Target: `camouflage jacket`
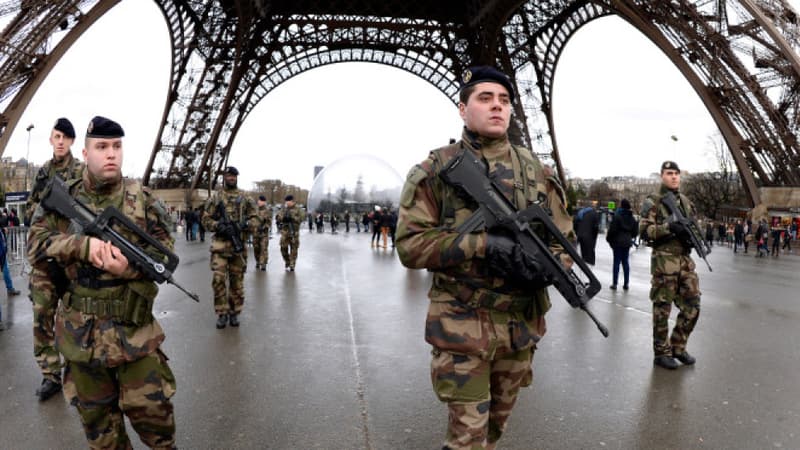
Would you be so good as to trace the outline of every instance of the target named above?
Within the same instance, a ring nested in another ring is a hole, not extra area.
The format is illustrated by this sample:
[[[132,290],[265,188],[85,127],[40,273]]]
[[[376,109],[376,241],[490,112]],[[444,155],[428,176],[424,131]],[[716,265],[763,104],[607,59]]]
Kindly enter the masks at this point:
[[[643,239],[647,241],[649,245],[653,247],[653,254],[676,255],[688,255],[689,251],[674,234],[670,232],[668,223],[669,211],[661,201],[661,199],[669,190],[663,183],[658,191],[649,195],[642,204],[639,232]],[[685,195],[673,190],[679,200],[679,205],[685,217],[690,218],[695,215],[695,209],[691,201]]]
[[[299,232],[305,218],[305,214],[296,204],[289,208],[285,207],[276,215],[276,222],[281,222],[281,236],[290,234],[299,235]]]
[[[546,177],[540,163],[525,149],[513,148],[506,138],[495,140],[479,139],[466,130],[460,142],[432,151],[427,159],[410,170],[402,192],[397,231],[397,248],[402,263],[409,268],[425,268],[434,272],[434,280],[428,296],[432,302],[450,302],[455,300],[464,306],[510,311],[526,310],[531,318],[543,316],[551,305],[545,288],[532,292],[519,290],[504,279],[491,276],[484,260],[487,233],[482,230],[466,235],[461,235],[454,230],[473,213],[477,205],[462,198],[454,188],[444,183],[438,175],[442,167],[463,148],[481,155],[486,160],[490,176],[498,183],[508,199],[520,209],[542,198],[553,213],[553,221],[568,238],[572,237],[572,222],[566,211],[563,192],[555,179]],[[430,344],[446,349],[450,343],[440,341],[448,337],[426,335]],[[553,245],[550,249],[556,254],[561,248]],[[429,329],[432,320],[429,310]]]
[[[256,236],[267,236],[271,227],[273,216],[272,210],[269,206],[265,205],[263,206],[257,206],[257,210],[258,224],[256,228]]]
[[[228,220],[239,225],[242,234],[241,238],[243,243],[247,242],[248,235],[256,229],[260,222],[257,214],[255,202],[237,188],[224,188],[215,192],[204,204],[201,219],[202,225],[207,231],[214,232],[210,249],[211,253],[221,253],[229,256],[234,254],[232,242],[226,237],[221,236],[217,231],[217,226],[222,217],[219,213],[218,206],[221,201],[224,205]]]
[[[49,160],[41,167],[36,176],[30,195],[26,204],[26,215],[24,219],[25,223],[30,224],[35,210],[38,205],[41,201],[44,190],[50,179],[57,175],[66,181],[81,178],[85,164],[74,158],[72,154],[68,153],[62,161],[56,161],[55,158]]]
[[[158,289],[155,283],[142,277],[141,273],[130,267],[119,277],[95,268],[89,261],[89,239],[67,219],[54,212],[47,211],[40,205],[35,212],[28,239],[28,256],[33,263],[39,264],[50,258],[63,268],[69,283],[65,296],[58,308],[55,327],[56,347],[68,360],[94,365],[110,367],[137,360],[156,350],[165,338],[162,328],[152,315],[152,308]],[[89,178],[88,171],[84,171],[83,178],[69,182],[70,193],[97,214],[109,206],[114,206],[167,248],[172,249],[174,240],[170,235],[171,223],[163,203],[135,180],[125,179],[98,192]],[[127,320],[111,313],[90,313],[80,307],[88,301],[100,301],[113,306],[133,305],[138,313],[135,319]],[[121,235],[147,252],[148,245],[128,229],[118,228]],[[91,278],[107,287],[87,287],[79,280]]]

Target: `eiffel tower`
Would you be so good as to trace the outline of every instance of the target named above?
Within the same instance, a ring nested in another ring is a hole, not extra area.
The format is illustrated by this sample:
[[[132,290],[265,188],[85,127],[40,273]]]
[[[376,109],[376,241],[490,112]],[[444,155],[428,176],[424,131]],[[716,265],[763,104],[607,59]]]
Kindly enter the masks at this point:
[[[667,55],[696,91],[720,129],[754,206],[761,203],[759,187],[800,187],[800,150],[797,139],[800,118],[800,31],[797,14],[785,0],[576,0],[524,1],[502,0],[373,1],[363,0],[154,0],[168,25],[172,46],[170,89],[157,138],[142,180],[153,188],[195,188],[213,186],[226,163],[236,134],[254,107],[277,86],[303,72],[329,64],[353,61],[385,64],[421,77],[456,103],[459,78],[467,66],[490,63],[511,75],[521,98],[514,106],[514,119],[509,132],[512,140],[551,160],[562,179],[564,173],[553,128],[551,102],[555,68],[568,41],[580,27],[603,16],[616,15],[630,23]],[[5,25],[0,42],[0,149],[4,149],[28,102],[59,59],[81,34],[121,0],[20,0],[0,2],[0,17]]]

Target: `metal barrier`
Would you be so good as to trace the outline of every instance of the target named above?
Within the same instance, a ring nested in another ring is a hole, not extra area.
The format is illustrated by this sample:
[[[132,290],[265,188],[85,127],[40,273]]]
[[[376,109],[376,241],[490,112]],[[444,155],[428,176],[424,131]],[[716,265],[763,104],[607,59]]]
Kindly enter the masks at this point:
[[[6,233],[7,251],[7,261],[10,269],[13,266],[22,265],[22,270],[25,271],[25,267],[27,264],[27,237],[29,228],[24,226],[19,226],[15,227],[9,227],[5,229]]]

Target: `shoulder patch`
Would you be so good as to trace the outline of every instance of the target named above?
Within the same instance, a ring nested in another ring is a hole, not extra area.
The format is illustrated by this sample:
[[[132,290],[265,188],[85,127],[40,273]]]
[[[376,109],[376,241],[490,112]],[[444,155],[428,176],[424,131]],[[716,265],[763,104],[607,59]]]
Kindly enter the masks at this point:
[[[417,186],[431,174],[420,165],[415,165],[409,172],[402,190],[400,200],[400,205],[407,208],[412,206],[414,202],[414,199]]]

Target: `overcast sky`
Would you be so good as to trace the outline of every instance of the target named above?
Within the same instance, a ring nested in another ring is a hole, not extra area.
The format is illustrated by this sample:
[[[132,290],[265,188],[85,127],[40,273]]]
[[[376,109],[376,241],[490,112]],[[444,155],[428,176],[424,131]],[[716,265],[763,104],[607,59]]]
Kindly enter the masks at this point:
[[[251,112],[235,140],[229,162],[240,169],[240,186],[249,189],[256,180],[279,178],[288,183],[310,189],[315,165],[328,165],[348,155],[371,154],[383,159],[404,176],[410,167],[427,156],[427,152],[460,135],[462,123],[454,105],[432,85],[404,71],[376,64],[345,63],[315,69],[293,78],[273,91]],[[715,162],[708,154],[708,138],[718,130],[696,94],[664,55],[633,28],[618,18],[602,18],[580,29],[567,45],[556,74],[553,107],[562,161],[570,176],[593,178],[612,175],[646,176],[656,171],[664,159],[673,159],[690,172],[713,168]],[[168,88],[170,64],[169,39],[163,17],[152,1],[125,1],[111,10],[76,42],[43,84],[24,113],[3,155],[23,159],[29,150],[31,162],[41,164],[52,156],[47,140],[55,119],[63,115],[73,120],[78,136],[72,153],[79,155],[87,122],[93,115],[104,115],[121,123],[126,133],[123,171],[126,176],[141,176],[154,144]],[[34,124],[28,149],[27,124]]]

